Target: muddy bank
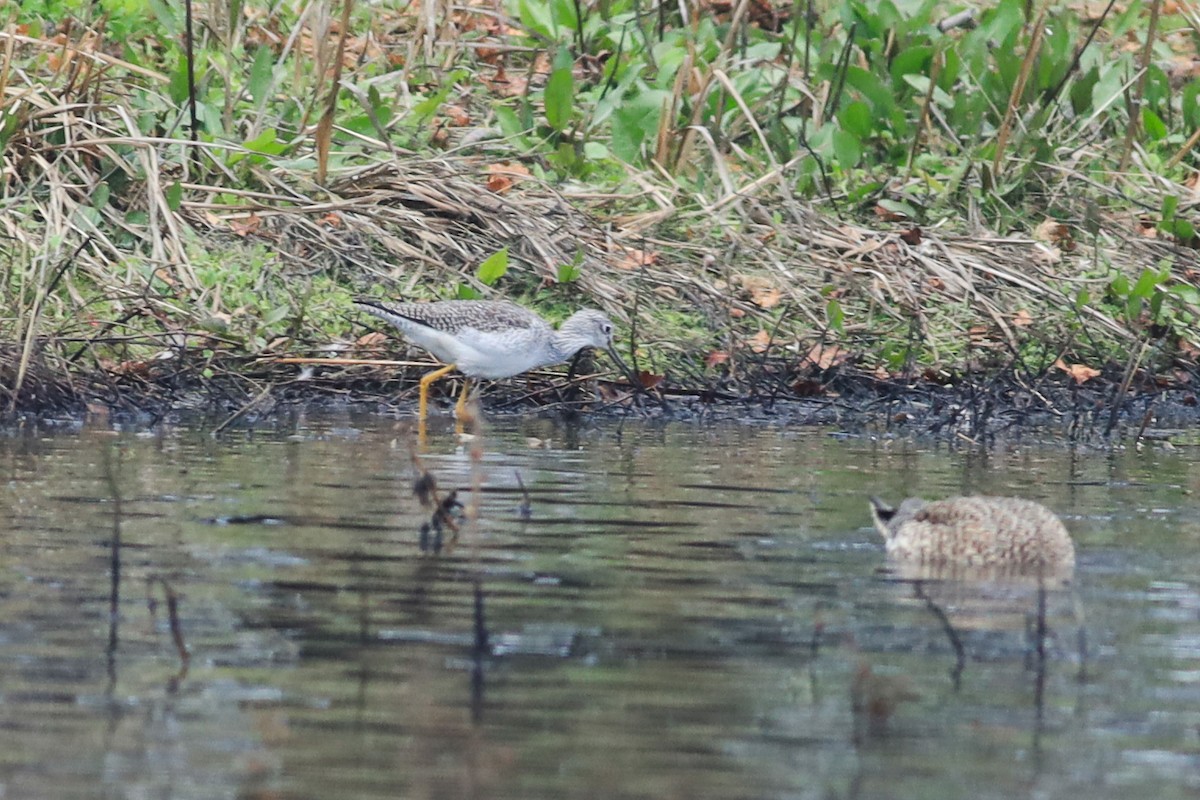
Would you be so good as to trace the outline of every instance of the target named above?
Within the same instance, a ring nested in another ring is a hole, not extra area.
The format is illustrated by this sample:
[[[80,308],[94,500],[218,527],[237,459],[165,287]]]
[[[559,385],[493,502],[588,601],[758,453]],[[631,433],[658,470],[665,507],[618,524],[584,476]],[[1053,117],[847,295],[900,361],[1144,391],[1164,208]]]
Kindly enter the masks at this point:
[[[765,365],[756,376],[733,380],[726,375],[701,384],[675,386],[668,377],[649,389],[606,379],[603,372],[540,374],[485,384],[480,399],[487,415],[535,415],[541,417],[621,417],[702,423],[710,422],[832,427],[847,433],[927,437],[973,443],[1015,438],[1090,443],[1144,439],[1190,444],[1200,426],[1200,404],[1189,375],[1177,374],[1173,383],[1137,376],[1130,381],[1116,369],[1080,384],[1055,369],[1034,377],[1012,370],[937,382],[926,376],[885,380],[848,368],[799,374],[780,365]],[[337,369],[300,370],[263,364],[206,377],[195,365],[159,365],[143,374],[102,372],[65,373],[33,358],[20,374],[21,392],[13,393],[21,366],[12,358],[0,359],[3,421],[28,423],[98,416],[142,426],[185,421],[217,430],[266,424],[301,411],[317,412],[351,407],[405,418],[416,414],[416,381],[423,370]],[[440,383],[433,394],[433,415],[450,416],[457,382]]]

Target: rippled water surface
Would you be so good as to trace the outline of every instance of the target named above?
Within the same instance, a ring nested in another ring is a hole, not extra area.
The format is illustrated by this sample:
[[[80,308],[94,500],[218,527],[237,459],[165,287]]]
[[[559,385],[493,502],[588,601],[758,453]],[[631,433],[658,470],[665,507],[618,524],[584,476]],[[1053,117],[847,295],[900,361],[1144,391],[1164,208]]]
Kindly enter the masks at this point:
[[[573,430],[544,421],[494,421],[484,446],[480,519],[439,555],[420,552],[417,532],[429,515],[411,495],[413,469],[406,433],[391,420],[368,416],[309,420],[214,439],[201,430],[171,429],[145,434],[93,428],[0,436],[0,554],[0,797],[353,798],[1195,797],[1200,788],[1200,456],[1196,449],[1087,453],[1026,446],[982,455],[771,428],[604,425]],[[1018,494],[1040,499],[1062,514],[1078,543],[1077,591],[1045,596],[1049,635],[1039,656],[1036,593],[908,584],[889,579],[864,498],[966,492]],[[450,433],[436,431],[422,460],[444,490],[472,485],[472,458]],[[1077,606],[1083,611],[1087,658],[1080,657]],[[186,668],[173,637],[172,620],[190,655]],[[528,489],[531,514],[523,520],[521,483]]]

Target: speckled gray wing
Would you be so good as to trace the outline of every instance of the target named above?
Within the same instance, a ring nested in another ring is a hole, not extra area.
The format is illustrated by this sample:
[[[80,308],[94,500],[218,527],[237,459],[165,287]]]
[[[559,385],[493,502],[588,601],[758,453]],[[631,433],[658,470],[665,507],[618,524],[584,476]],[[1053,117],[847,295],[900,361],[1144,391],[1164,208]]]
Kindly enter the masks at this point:
[[[424,303],[388,303],[366,299],[359,299],[354,301],[358,307],[399,327],[404,328],[403,321],[415,322],[439,331],[454,334],[466,328],[487,332],[521,330],[543,327],[547,324],[534,313],[516,304],[506,301],[459,300]]]

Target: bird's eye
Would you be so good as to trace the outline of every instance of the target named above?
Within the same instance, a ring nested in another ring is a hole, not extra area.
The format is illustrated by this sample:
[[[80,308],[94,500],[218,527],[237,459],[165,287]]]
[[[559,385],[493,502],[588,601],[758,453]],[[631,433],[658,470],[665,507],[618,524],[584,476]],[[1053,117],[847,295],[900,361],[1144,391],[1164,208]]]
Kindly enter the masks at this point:
[[[602,327],[603,332],[606,334],[611,334],[613,329],[611,324],[605,323]]]

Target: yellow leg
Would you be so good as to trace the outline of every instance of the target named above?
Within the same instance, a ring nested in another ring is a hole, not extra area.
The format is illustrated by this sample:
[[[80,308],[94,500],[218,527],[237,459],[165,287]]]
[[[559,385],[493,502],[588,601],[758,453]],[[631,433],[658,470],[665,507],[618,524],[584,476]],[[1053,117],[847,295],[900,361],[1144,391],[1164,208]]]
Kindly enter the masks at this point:
[[[455,409],[456,417],[461,420],[463,418],[469,396],[470,388],[470,382],[469,378],[464,378],[463,384],[460,393]]]
[[[418,412],[419,422],[423,427],[427,414],[428,395],[429,385],[453,371],[456,367],[453,365],[448,365],[428,373],[421,378],[419,384],[419,410]]]
[[[466,407],[469,396],[470,388],[470,379],[465,377],[455,409],[456,419],[456,433],[461,435],[465,429],[464,422],[466,414]]]

